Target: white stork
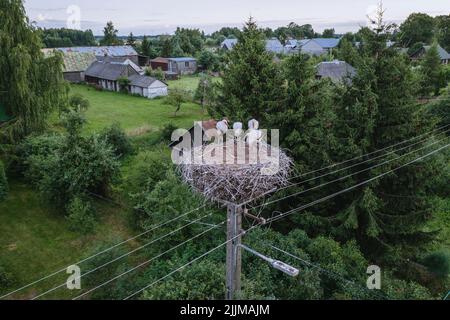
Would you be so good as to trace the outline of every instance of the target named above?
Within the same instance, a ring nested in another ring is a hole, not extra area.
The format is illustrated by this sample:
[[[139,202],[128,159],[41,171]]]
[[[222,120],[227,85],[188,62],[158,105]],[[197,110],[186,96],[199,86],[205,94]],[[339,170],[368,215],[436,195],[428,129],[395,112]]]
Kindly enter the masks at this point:
[[[259,128],[259,122],[257,120],[253,119],[248,122],[248,129],[251,130],[258,130]]]
[[[247,134],[245,137],[245,141],[250,145],[252,145],[260,142],[263,136],[262,131],[258,130],[259,128],[259,123],[257,120],[253,119],[249,121],[248,125],[249,129]]]
[[[241,137],[243,132],[243,124],[241,122],[237,122],[233,124],[233,128],[234,134],[235,139],[237,139]]]
[[[216,128],[218,130],[218,134],[225,135],[228,131],[229,127],[228,126],[228,120],[225,119],[217,123]]]

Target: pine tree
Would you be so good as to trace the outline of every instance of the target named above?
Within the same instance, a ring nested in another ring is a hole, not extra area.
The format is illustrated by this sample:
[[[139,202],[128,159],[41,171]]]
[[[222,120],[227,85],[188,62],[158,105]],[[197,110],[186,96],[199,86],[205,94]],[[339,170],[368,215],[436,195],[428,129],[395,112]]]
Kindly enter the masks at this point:
[[[151,46],[150,41],[149,41],[147,36],[145,35],[144,34],[143,40],[141,44],[141,50],[142,55],[153,58],[155,57],[151,57]]]
[[[118,38],[118,32],[117,28],[116,30],[112,21],[108,21],[104,29],[104,35],[103,39],[99,43],[104,46],[110,46],[119,45],[123,42]]]
[[[0,104],[5,106],[7,115],[14,118],[6,127],[1,128],[2,138],[7,141],[17,141],[29,133],[43,128],[48,115],[56,108],[63,106],[66,98],[66,92],[62,74],[62,59],[60,55],[47,58],[41,53],[41,42],[39,32],[33,28],[25,14],[25,9],[21,0],[0,0]]]
[[[339,113],[343,126],[339,130],[352,140],[348,143],[348,154],[345,158],[350,158],[355,154],[369,153],[412,138],[434,128],[434,122],[417,103],[416,86],[409,62],[395,49],[386,47],[386,40],[390,26],[384,25],[381,10],[374,31],[366,34],[364,41],[363,58],[364,62],[358,70],[358,76],[343,97],[341,110],[360,110],[353,115],[346,112]],[[401,247],[403,256],[409,257],[417,253],[421,246],[433,237],[433,233],[423,233],[425,224],[429,219],[432,211],[426,197],[433,183],[433,178],[440,174],[443,164],[433,157],[425,161],[408,166],[361,189],[356,190],[341,198],[339,213],[334,219],[334,234],[343,239],[357,238],[364,249],[373,258],[380,259],[382,253],[391,253],[384,258],[399,258],[396,254]],[[420,156],[433,149],[429,148],[357,176],[349,184],[355,184],[399,166]],[[389,159],[393,159],[414,149],[410,148],[405,151],[390,155]],[[380,162],[369,162],[369,166]],[[414,148],[426,146],[418,144]]]
[[[163,41],[162,45],[161,54],[162,57],[170,57],[172,56],[173,48],[172,42],[170,38],[165,38]]]
[[[135,47],[136,45],[136,39],[133,34],[132,32],[131,32],[128,37],[127,40],[126,44],[130,46]]]
[[[273,62],[273,56],[265,50],[265,46],[263,40],[263,34],[251,18],[246,24],[243,31],[238,37],[238,43],[228,55],[220,89],[221,94],[215,106],[210,110],[214,116],[221,117],[225,116],[232,120],[246,121],[252,118],[256,118],[264,124],[268,111],[280,102],[282,96],[283,86],[278,68]]]
[[[425,54],[422,62],[420,71],[422,76],[420,93],[424,96],[428,96],[431,94],[438,95],[441,87],[441,78],[442,68],[441,61],[438,50],[438,45],[435,41]]]

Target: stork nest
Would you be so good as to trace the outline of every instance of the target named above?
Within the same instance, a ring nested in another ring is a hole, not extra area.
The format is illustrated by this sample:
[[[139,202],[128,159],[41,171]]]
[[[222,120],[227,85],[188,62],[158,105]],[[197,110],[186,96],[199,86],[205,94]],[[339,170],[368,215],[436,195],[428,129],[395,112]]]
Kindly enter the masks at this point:
[[[213,201],[234,203],[239,204],[251,202],[288,184],[288,178],[290,174],[293,162],[281,149],[273,147],[263,142],[250,146],[243,142],[236,142],[232,141],[224,144],[208,145],[192,149],[189,159],[184,159],[178,168],[184,181],[207,199]]]

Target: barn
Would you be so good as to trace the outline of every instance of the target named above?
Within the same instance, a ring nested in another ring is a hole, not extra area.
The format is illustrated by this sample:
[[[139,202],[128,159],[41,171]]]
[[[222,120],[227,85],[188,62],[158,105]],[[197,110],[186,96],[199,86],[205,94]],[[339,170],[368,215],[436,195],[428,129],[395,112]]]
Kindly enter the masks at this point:
[[[128,78],[130,81],[130,85],[129,92],[132,94],[136,94],[152,99],[156,97],[163,96],[168,96],[168,85],[164,82],[152,77],[145,76],[139,75],[133,75]]]

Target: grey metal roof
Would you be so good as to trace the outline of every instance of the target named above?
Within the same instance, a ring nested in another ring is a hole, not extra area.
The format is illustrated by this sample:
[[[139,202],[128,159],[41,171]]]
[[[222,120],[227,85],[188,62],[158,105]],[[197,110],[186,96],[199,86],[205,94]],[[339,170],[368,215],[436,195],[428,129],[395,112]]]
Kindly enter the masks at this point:
[[[97,56],[110,56],[114,57],[121,56],[137,56],[138,54],[135,49],[131,46],[101,46],[97,47],[81,47],[59,48],[54,49],[64,53],[68,52],[72,52],[91,53]]]
[[[222,42],[221,46],[223,49],[224,45],[227,49],[231,50],[237,43],[239,41],[236,39],[226,39]]]
[[[344,61],[334,60],[336,61],[318,63],[317,67],[317,75],[323,78],[329,78],[335,81],[342,81],[346,79],[352,79],[356,74],[356,69],[349,64]]]
[[[275,38],[273,38],[269,40],[266,40],[266,46],[265,46],[267,51],[275,53],[281,53],[284,51],[284,47],[283,46],[279,40]]]
[[[450,54],[443,48],[439,45],[437,45],[438,52],[441,59],[442,60],[449,60],[450,58]],[[432,47],[430,46],[425,46],[422,48],[424,48],[426,52]]]
[[[131,85],[134,86],[145,88],[147,88],[156,81],[158,81],[157,79],[152,77],[140,75],[133,75],[128,78],[131,82]]]
[[[195,62],[196,60],[195,58],[189,57],[181,57],[177,58],[168,58],[169,61],[182,62]]]
[[[121,77],[129,77],[130,75],[139,74],[130,66],[125,64],[113,63],[107,63],[96,61],[86,70],[86,76],[88,76],[107,80],[114,81],[118,80]]]
[[[314,38],[312,40],[319,44],[322,48],[327,49],[334,48],[338,46],[340,42],[340,39],[332,38]]]

